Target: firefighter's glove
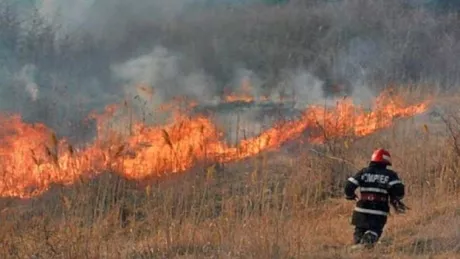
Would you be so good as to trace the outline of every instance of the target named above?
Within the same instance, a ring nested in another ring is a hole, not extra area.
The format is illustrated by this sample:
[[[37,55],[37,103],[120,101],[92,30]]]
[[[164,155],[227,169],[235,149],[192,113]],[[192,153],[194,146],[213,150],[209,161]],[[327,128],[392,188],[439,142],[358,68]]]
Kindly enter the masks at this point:
[[[397,215],[398,214],[404,214],[406,212],[407,208],[400,200],[393,200],[392,199],[391,204],[394,209]]]

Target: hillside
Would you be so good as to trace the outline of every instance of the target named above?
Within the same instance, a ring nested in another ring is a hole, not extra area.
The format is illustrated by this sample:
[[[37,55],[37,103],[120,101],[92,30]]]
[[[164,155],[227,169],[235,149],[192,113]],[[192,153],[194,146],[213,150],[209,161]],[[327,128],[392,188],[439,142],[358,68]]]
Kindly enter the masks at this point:
[[[358,0],[330,1],[291,0],[279,5],[252,3],[230,5],[202,0],[155,0],[130,2],[119,0],[21,2],[0,0],[0,258],[343,258],[459,258],[459,165],[460,157],[459,76],[460,32],[456,10],[434,10],[399,0],[362,1]],[[405,215],[392,214],[380,244],[372,251],[353,252],[348,250],[353,230],[349,223],[354,203],[343,199],[343,186],[346,179],[358,169],[367,165],[373,150],[379,146],[391,151],[394,167],[406,184],[409,210]]]

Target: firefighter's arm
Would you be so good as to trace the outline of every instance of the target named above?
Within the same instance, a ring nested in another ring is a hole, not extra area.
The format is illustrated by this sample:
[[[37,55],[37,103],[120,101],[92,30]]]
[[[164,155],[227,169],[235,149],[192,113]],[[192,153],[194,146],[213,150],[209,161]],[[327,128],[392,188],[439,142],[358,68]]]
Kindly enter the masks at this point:
[[[361,172],[359,172],[353,176],[348,178],[345,184],[344,192],[345,194],[345,198],[348,200],[354,200],[356,197],[355,190],[359,187],[360,183],[359,181],[360,179]]]
[[[388,183],[388,189],[389,195],[391,199],[400,200],[402,200],[405,196],[405,188],[404,184],[397,174],[394,174],[390,179]]]
[[[388,188],[390,199],[390,203],[397,213],[405,213],[406,209],[408,209],[408,208],[401,200],[404,198],[405,194],[405,187],[401,179],[395,174],[390,180],[388,184]]]

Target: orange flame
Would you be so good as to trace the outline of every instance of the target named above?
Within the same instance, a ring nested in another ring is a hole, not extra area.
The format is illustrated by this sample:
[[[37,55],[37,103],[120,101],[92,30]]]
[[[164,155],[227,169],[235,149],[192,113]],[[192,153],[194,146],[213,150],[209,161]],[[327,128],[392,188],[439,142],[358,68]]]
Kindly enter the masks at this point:
[[[226,94],[223,98],[224,102],[229,102],[227,103],[236,102],[240,102],[249,103],[257,101],[268,101],[270,97],[266,96],[260,96],[256,98],[254,96],[252,93],[252,88],[249,79],[245,78],[244,78],[242,82],[242,84],[240,88],[239,93],[230,93]]]
[[[309,141],[313,143],[321,143],[329,139],[348,136],[364,136],[391,125],[394,118],[410,116],[424,112],[428,107],[428,101],[415,105],[405,105],[401,97],[390,97],[387,92],[376,99],[372,112],[367,112],[362,108],[354,106],[351,100],[343,99],[333,108],[314,106],[307,108],[299,119],[278,124],[254,138],[243,140],[235,147],[228,146],[222,139],[223,134],[207,117],[201,116],[191,117],[176,115],[172,123],[162,126],[147,126],[140,123],[134,125],[132,135],[124,137],[114,132],[104,132],[99,126],[98,139],[81,150],[76,150],[64,140],[57,140],[53,132],[42,124],[25,124],[19,116],[0,117],[0,141],[0,171],[2,179],[0,183],[0,196],[14,196],[26,198],[39,195],[48,189],[53,182],[68,185],[90,178],[103,171],[116,171],[131,179],[140,180],[169,173],[181,172],[191,168],[200,162],[229,162],[249,157],[264,151],[278,148],[287,141],[294,140],[310,129],[318,129],[310,134]],[[105,112],[113,115],[115,107],[110,105]],[[102,117],[92,116],[98,120]]]

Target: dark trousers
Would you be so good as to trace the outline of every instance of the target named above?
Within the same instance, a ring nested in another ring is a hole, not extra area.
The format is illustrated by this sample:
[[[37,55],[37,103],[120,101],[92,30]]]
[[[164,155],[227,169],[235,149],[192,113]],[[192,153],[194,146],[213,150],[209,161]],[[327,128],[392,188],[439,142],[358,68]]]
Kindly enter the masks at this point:
[[[355,231],[353,236],[355,244],[362,243],[373,244],[377,242],[380,238],[387,221],[387,217],[378,215],[368,214],[355,211],[354,210],[352,218],[352,223],[355,227]]]
[[[369,244],[375,244],[380,238],[382,234],[383,230],[384,229],[378,228],[372,228],[372,229],[360,227],[355,227],[355,230],[353,235],[354,239],[354,244],[364,243]]]

